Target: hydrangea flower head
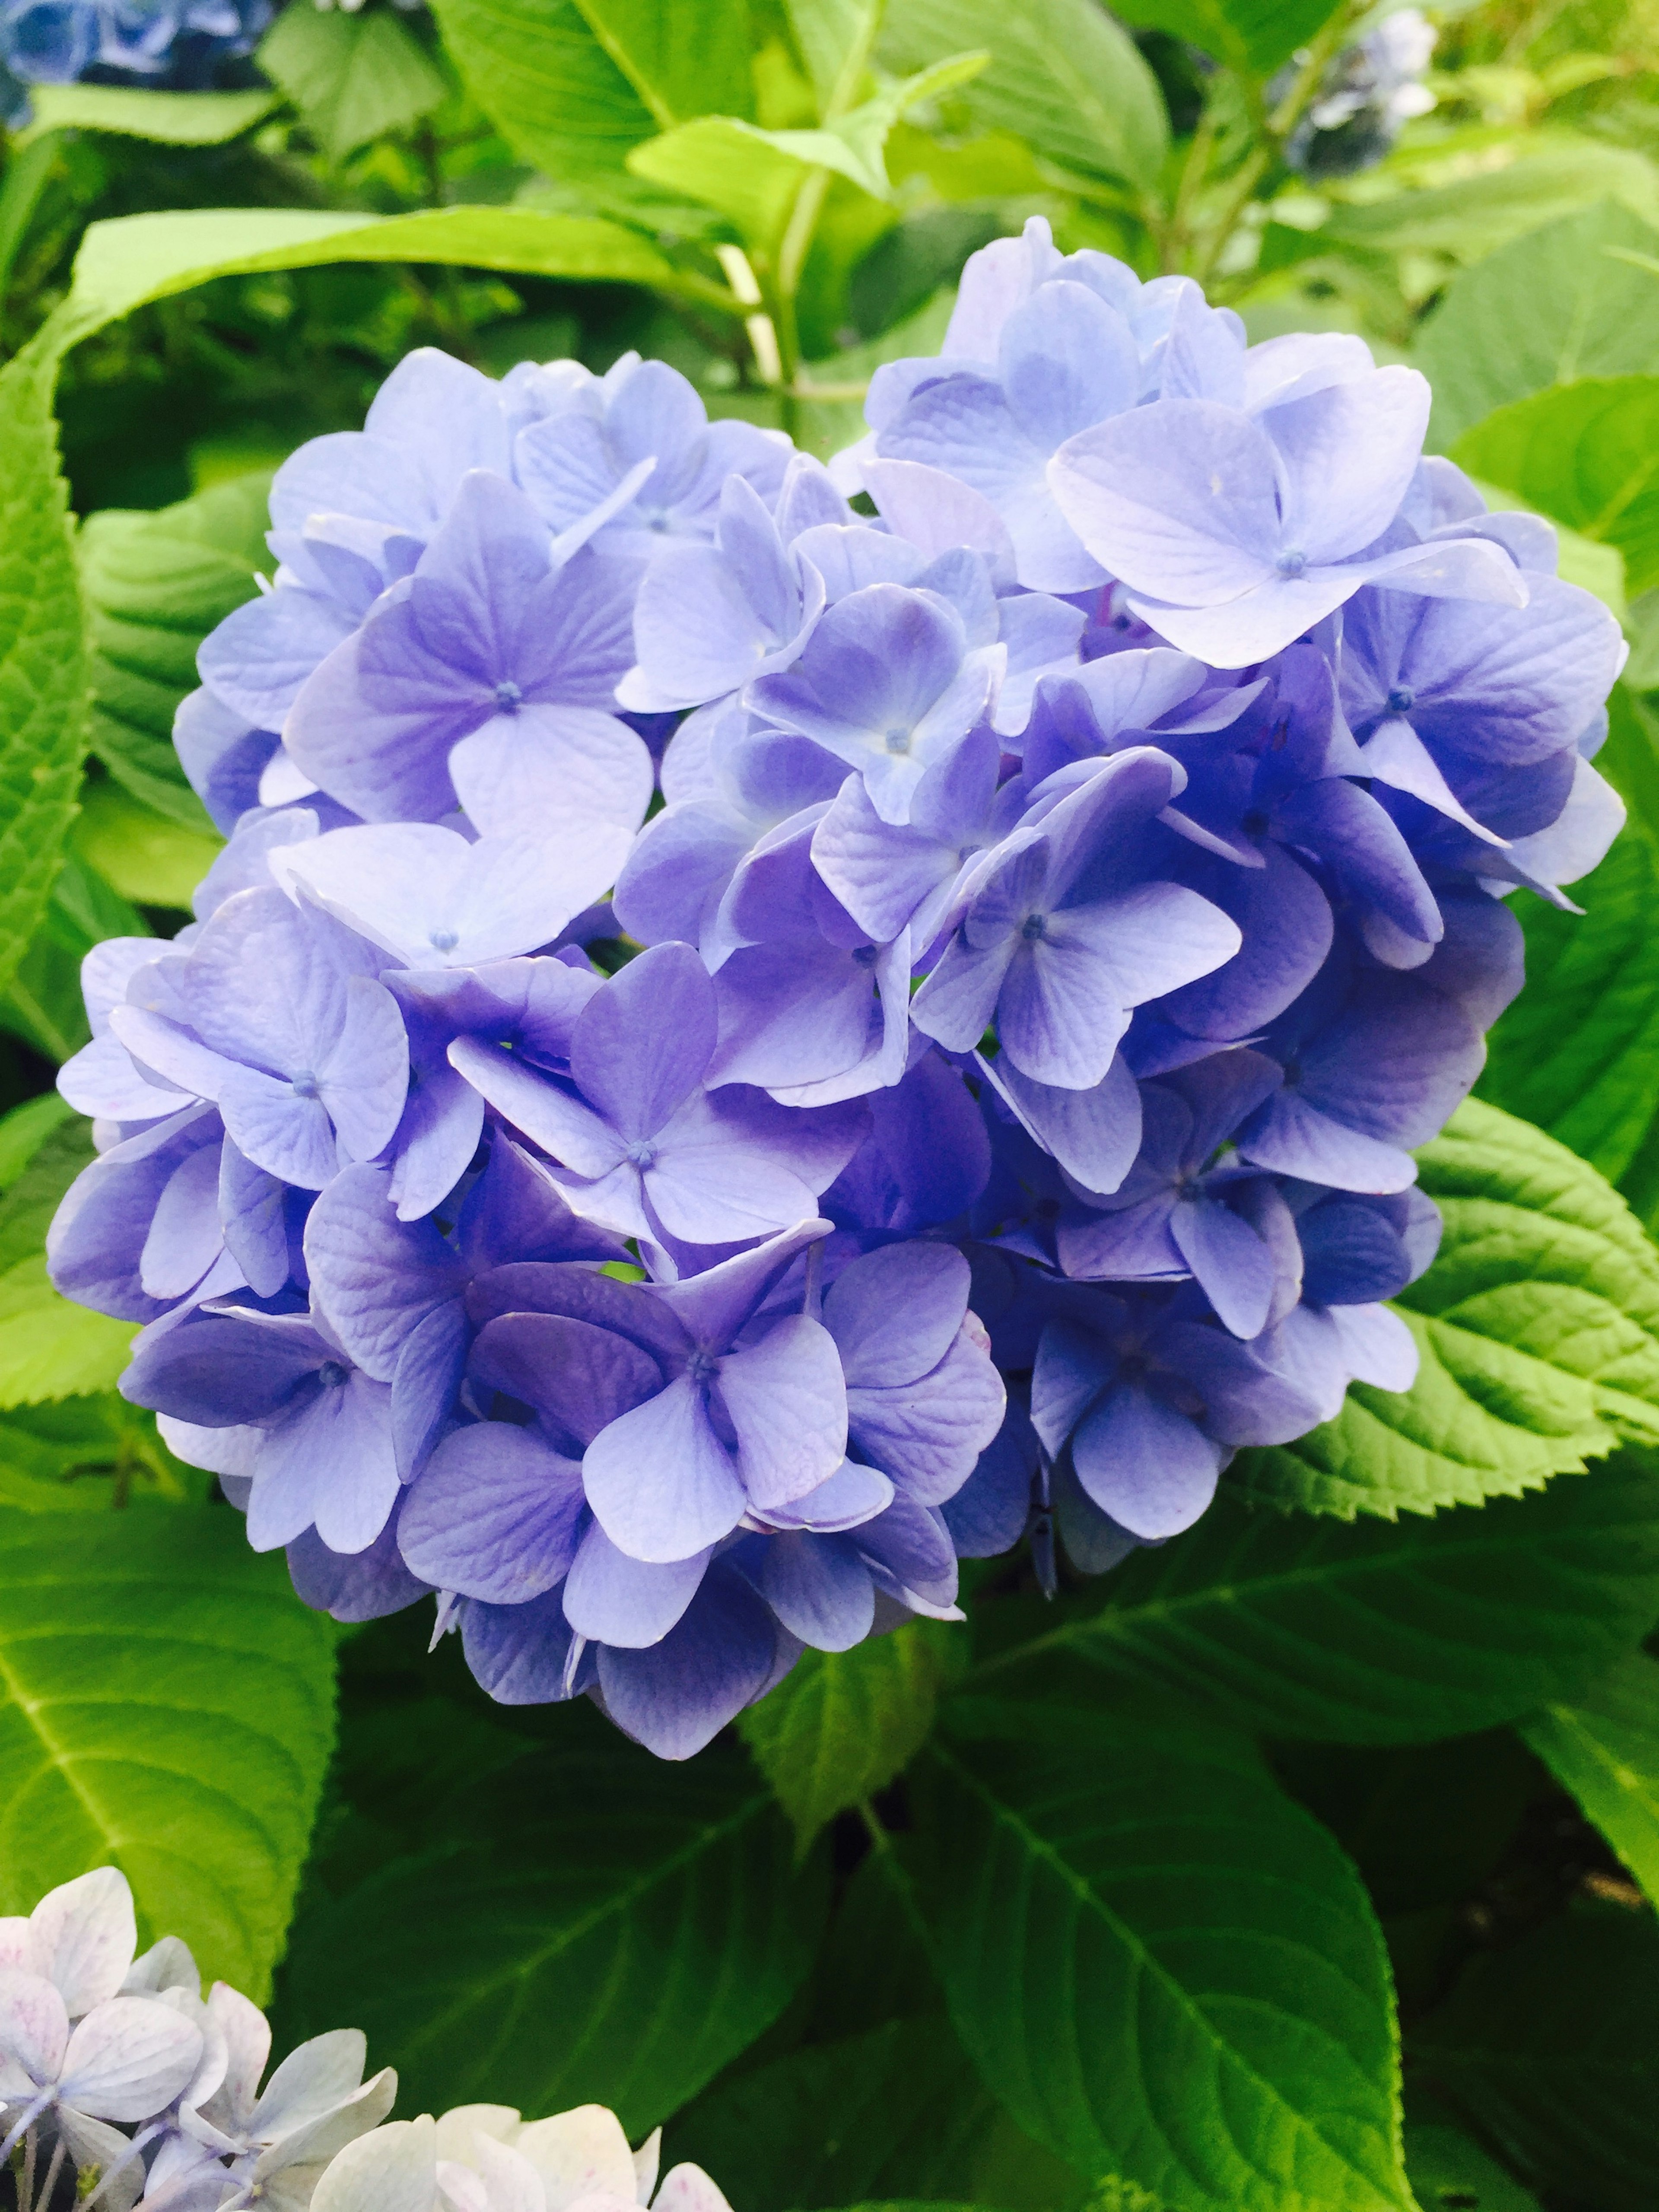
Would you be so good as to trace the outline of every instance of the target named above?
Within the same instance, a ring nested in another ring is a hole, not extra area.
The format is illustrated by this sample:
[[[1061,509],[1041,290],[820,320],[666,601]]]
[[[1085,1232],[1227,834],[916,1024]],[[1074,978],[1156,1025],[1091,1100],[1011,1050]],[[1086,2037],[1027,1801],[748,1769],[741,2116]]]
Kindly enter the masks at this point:
[[[309,1602],[356,1622],[428,1599],[489,1694],[510,1704],[587,1697],[660,1756],[688,1758],[795,1664],[919,1617],[957,1618],[957,1560],[1035,1540],[1091,1573],[1194,1523],[1241,1447],[1287,1442],[1338,1412],[1349,1381],[1409,1388],[1413,1341],[1385,1303],[1431,1261],[1437,1227],[1411,1158],[1466,1095],[1522,969],[1511,895],[1555,899],[1607,849],[1622,809],[1591,762],[1623,643],[1605,610],[1555,574],[1552,535],[1421,452],[1427,386],[1342,335],[1248,341],[1187,279],[1141,280],[1098,252],[1060,256],[1040,219],[969,261],[941,356],[889,364],[871,386],[868,436],[826,470],[770,433],[707,420],[696,392],[661,363],[522,365],[498,382],[430,351],[399,366],[356,432],[311,441],[272,485],[272,586],[209,637],[177,728],[181,760],[228,838],[178,940],[99,946],[83,975],[94,1040],[63,1072],[100,1146],[53,1225],[49,1264],[64,1292],[142,1325],[125,1388],[223,1488]],[[420,2121],[360,2157],[396,2166],[417,2212],[534,2200],[524,2142],[478,2122],[474,2158]],[[27,2093],[107,2127],[49,1998]],[[216,2125],[229,2157],[254,2156],[254,2109],[244,2094]]]

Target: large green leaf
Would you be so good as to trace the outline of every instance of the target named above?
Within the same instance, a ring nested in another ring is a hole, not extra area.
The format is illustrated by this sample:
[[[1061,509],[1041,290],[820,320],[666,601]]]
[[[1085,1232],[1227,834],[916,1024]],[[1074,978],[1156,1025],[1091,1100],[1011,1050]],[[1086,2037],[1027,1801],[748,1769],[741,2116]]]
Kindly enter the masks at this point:
[[[1659,1904],[1659,1662],[1638,1651],[1629,1655],[1571,1704],[1552,1703],[1522,1724],[1526,1741],[1576,1798],[1652,1899]]]
[[[1003,1696],[1054,1669],[1111,1692],[1173,1691],[1273,1734],[1356,1743],[1424,1742],[1511,1721],[1553,1698],[1571,1698],[1639,1639],[1659,1614],[1659,1468],[1624,1452],[1580,1476],[1559,1476],[1543,1492],[1392,1525],[1290,1517],[1222,1495],[1195,1528],[1155,1551],[1142,1551],[1058,1621],[1009,1601],[1005,1613],[985,1607],[987,1635],[1024,1636],[978,1665],[969,1686]]]
[[[1627,589],[1634,596],[1659,582],[1659,374],[1586,378],[1533,394],[1500,408],[1457,440],[1453,455],[1465,469],[1515,492],[1529,504],[1596,542],[1614,545],[1623,556]],[[1649,279],[1658,295],[1659,278]]]
[[[61,1297],[48,1280],[43,1249],[46,1230],[65,1189],[92,1157],[88,1124],[77,1119],[50,1133],[0,1200],[0,1407],[11,1408],[88,1395],[111,1389],[124,1370],[136,1326],[94,1311]]]
[[[270,114],[277,103],[276,94],[260,88],[234,92],[178,93],[95,84],[32,84],[28,97],[33,119],[27,137],[59,129],[93,131],[179,145],[198,146],[222,144],[245,133]]]
[[[1164,31],[1211,54],[1216,59],[1253,76],[1267,77],[1318,31],[1334,11],[1330,0],[1128,0],[1114,10],[1127,21]]]
[[[834,1815],[882,1789],[908,1763],[930,1731],[941,1676],[951,1662],[950,1628],[919,1620],[837,1654],[807,1650],[777,1689],[741,1717],[740,1730],[790,1819],[803,1849]]]
[[[49,335],[59,349],[148,302],[189,289],[218,276],[343,262],[403,262],[451,264],[584,281],[623,281],[723,301],[719,287],[682,273],[642,235],[599,218],[543,213],[528,208],[465,207],[387,217],[305,210],[191,210],[139,215],[92,224],[76,256],[67,307]]]
[[[1357,1874],[1321,1826],[1278,1790],[1252,1748],[1237,1738],[1150,1727],[1079,1707],[1043,1705],[1030,1715],[1018,1740],[934,1751],[928,1759],[936,1868],[922,1888],[954,2025],[981,2071],[1025,2129],[1086,2174],[1118,2177],[1182,2212],[1411,2212],[1401,2153],[1396,2036],[1385,1947]]]
[[[702,113],[753,114],[754,89],[749,63],[750,28],[748,0],[726,0],[712,9],[701,0],[574,0],[594,39],[629,82],[662,129]]]
[[[550,176],[578,182],[620,169],[628,150],[660,125],[627,79],[593,39],[574,0],[438,0],[434,9],[445,41],[476,97],[507,141],[523,158]]]
[[[1339,1415],[1291,1445],[1242,1455],[1234,1480],[1246,1493],[1302,1510],[1334,1514],[1421,1512],[1524,1492],[1612,1449],[1623,1434],[1659,1440],[1659,1256],[1620,1198],[1591,1167],[1539,1129],[1487,1104],[1466,1103],[1441,1136],[1419,1153],[1419,1181],[1444,1217],[1443,1243],[1432,1267],[1400,1297],[1420,1350],[1418,1381],[1404,1394],[1356,1384]]]
[[[85,623],[51,412],[53,363],[41,353],[21,355],[0,372],[0,991],[14,974],[49,898],[74,806],[85,738],[87,686]]]
[[[268,475],[259,473],[221,484],[169,507],[147,513],[107,509],[89,517],[81,534],[82,574],[91,615],[94,696],[91,746],[112,776],[137,799],[184,826],[207,830],[207,817],[180,769],[171,736],[175,708],[197,682],[195,653],[209,630],[257,592],[256,573],[272,565],[266,546]]]
[[[1415,2069],[1476,2122],[1480,2134],[1502,2150],[1536,2186],[1560,2191],[1552,2203],[1594,2205],[1598,2212],[1651,2212],[1655,2174],[1659,2172],[1659,1926],[1650,1911],[1636,1914],[1608,1906],[1553,1918],[1519,1940],[1474,1960],[1446,2001],[1412,2032],[1408,2047]]]
[[[374,138],[406,130],[441,102],[448,92],[445,79],[413,32],[395,9],[373,8],[350,12],[290,7],[279,15],[258,48],[259,64],[289,96],[325,155],[337,162]]]
[[[282,1559],[249,1551],[239,1516],[227,1508],[138,1504],[101,1517],[0,1509],[0,1911],[26,1911],[46,1888],[102,1863],[118,1864],[131,1880],[147,1937],[175,1932],[190,1942],[204,1968],[262,2002],[280,1953],[332,1741],[332,1628],[293,1598]]]
[[[1650,925],[1659,902],[1659,859],[1649,840],[1633,832],[1620,836],[1599,867],[1574,887],[1583,915],[1566,915],[1540,900],[1529,900],[1519,915],[1526,937],[1527,986],[1488,1036],[1486,1065],[1478,1086],[1481,1097],[1539,1126],[1615,1182],[1631,1163],[1654,1120],[1659,1093],[1659,939]]]
[[[1129,38],[1093,0],[890,0],[879,47],[883,60],[897,71],[919,71],[947,54],[988,49],[991,64],[961,95],[972,117],[985,128],[1010,131],[1028,139],[1042,155],[1078,172],[1122,178],[1147,191],[1156,185],[1168,146],[1168,118],[1156,79]]]
[[[1650,372],[1659,354],[1659,280],[1619,256],[1621,250],[1652,252],[1659,248],[1659,233],[1631,210],[1610,201],[1522,236],[1458,276],[1423,331],[1413,357],[1435,390],[1432,435],[1443,450],[1498,407],[1580,377],[1604,377]]]
[[[392,1857],[301,1917],[286,1989],[287,2025],[295,2039],[349,2019],[365,2028],[376,2055],[398,2067],[408,2110],[436,2109],[483,2095],[538,2114],[596,2099],[611,2105],[637,2134],[682,2104],[768,2027],[807,1972],[823,1921],[828,1892],[822,1858],[795,1872],[787,1825],[736,1744],[717,1744],[684,1767],[661,1764],[582,1707],[561,1711],[550,1738],[489,1773],[501,1752],[498,1730],[486,1722],[485,1756],[470,1759],[471,1712],[453,1706],[406,1747],[416,1804],[429,1792],[422,1741],[440,1739],[454,1780],[435,1800],[417,1851],[393,1830]]]

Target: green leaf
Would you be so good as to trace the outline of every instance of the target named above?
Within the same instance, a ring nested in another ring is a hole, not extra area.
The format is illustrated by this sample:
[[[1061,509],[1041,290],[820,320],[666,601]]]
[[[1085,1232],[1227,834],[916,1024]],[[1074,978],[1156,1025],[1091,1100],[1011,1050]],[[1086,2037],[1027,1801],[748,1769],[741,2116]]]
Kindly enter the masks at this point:
[[[1157,183],[1169,145],[1167,115],[1156,79],[1130,39],[1093,0],[890,0],[879,52],[885,64],[904,74],[925,68],[943,55],[982,48],[991,52],[991,64],[963,95],[964,106],[979,126],[1024,137],[1045,156],[1086,176],[1109,175],[1150,191]]]
[[[1659,351],[1659,281],[1617,256],[1619,248],[1653,251],[1659,241],[1651,225],[1622,204],[1607,202],[1516,239],[1458,276],[1424,328],[1413,357],[1435,390],[1431,437],[1442,451],[1498,408],[1558,384],[1650,371]]]
[[[53,364],[44,355],[21,355],[0,371],[0,991],[9,982],[48,902],[74,807],[84,744],[87,684],[84,620],[51,411]]]
[[[1408,2103],[1405,2130],[1405,2156],[1408,2177],[1423,2212],[1540,2212],[1538,2202],[1460,2129],[1438,2117],[1416,2119]]]
[[[148,806],[115,783],[92,784],[84,793],[81,815],[71,835],[75,850],[121,897],[149,906],[190,912],[192,894],[222,848],[223,841],[210,826],[199,831]]]
[[[805,180],[813,168],[829,168],[876,199],[890,197],[883,151],[889,134],[907,107],[976,76],[988,58],[981,53],[955,56],[915,76],[884,88],[848,115],[821,129],[765,131],[732,117],[708,115],[635,147],[628,158],[633,173],[728,214],[750,243],[768,257],[775,255]]]
[[[1653,1901],[1659,1902],[1659,1662],[1638,1651],[1629,1655],[1571,1704],[1553,1703],[1521,1724],[1525,1741],[1578,1802]]]
[[[239,1516],[224,1507],[174,1507],[145,1503],[103,1516],[38,1514],[0,1506],[0,1911],[24,1912],[46,1888],[104,1863],[119,1865],[133,1885],[143,1941],[175,1932],[191,1945],[206,1976],[224,1978],[261,2002],[281,1948],[332,1740],[332,1628],[293,1598],[282,1559],[250,1552]]]
[[[380,6],[351,13],[313,8],[288,9],[278,16],[258,48],[259,64],[288,96],[325,155],[336,164],[374,138],[404,131],[441,103],[448,93],[446,81],[408,25],[396,11]]]
[[[1204,51],[1231,67],[1255,76],[1267,77],[1299,47],[1308,43],[1334,11],[1328,0],[1128,0],[1114,9],[1125,21],[1164,31]]]
[[[46,1233],[61,1198],[76,1176],[94,1158],[90,1123],[78,1116],[65,1116],[43,1133],[0,1198],[0,1271],[43,1251]]]
[[[522,159],[550,176],[577,182],[620,169],[629,149],[659,127],[650,110],[592,38],[574,0],[438,0],[434,10],[448,48],[481,106]]]
[[[1528,901],[1518,915],[1526,937],[1526,988],[1487,1037],[1487,1064],[1478,1085],[1481,1097],[1539,1126],[1615,1182],[1631,1164],[1653,1121],[1659,1088],[1659,943],[1650,922],[1659,902],[1659,857],[1647,838],[1631,831],[1618,838],[1601,865],[1574,887],[1584,914],[1567,915],[1541,901]]]
[[[802,1851],[830,1820],[881,1789],[907,1765],[930,1732],[941,1680],[951,1662],[951,1629],[944,1625],[916,1621],[838,1654],[807,1650],[777,1688],[739,1718],[739,1730],[793,1824]]]
[[[177,705],[197,684],[196,653],[204,638],[232,611],[257,595],[256,574],[272,566],[267,546],[269,474],[259,472],[222,483],[157,512],[106,509],[88,518],[80,535],[82,575],[91,617],[94,699],[90,746],[118,782],[143,804],[190,830],[208,830],[207,817],[180,768],[171,736]]]
[[[824,162],[825,150],[844,174],[853,164],[851,151],[828,132],[770,133],[730,117],[708,115],[638,144],[628,155],[629,172],[649,183],[711,207],[727,216],[755,250],[774,257],[811,164],[811,159],[778,143],[785,137],[805,140],[817,149],[812,157]]]
[[[750,26],[747,0],[726,0],[713,9],[699,0],[574,0],[594,39],[637,94],[660,128],[708,112],[751,116],[754,95],[750,65]]]
[[[981,1662],[968,1680],[974,1691],[1016,1692],[1026,1668],[1076,1675],[1101,1691],[1171,1691],[1272,1735],[1374,1745],[1429,1741],[1512,1721],[1551,1699],[1571,1698],[1640,1638],[1659,1614],[1659,1469],[1637,1455],[1622,1452],[1582,1476],[1559,1476],[1542,1492],[1390,1525],[1370,1519],[1350,1524],[1254,1510],[1224,1490],[1201,1522],[1158,1550],[1136,1553],[1106,1584],[1052,1626],[1009,1601],[1003,1632],[1030,1637]],[[997,1608],[981,1607],[988,1633],[997,1628]]]
[[[1434,1265],[1398,1299],[1419,1346],[1419,1375],[1403,1394],[1353,1385],[1340,1414],[1291,1445],[1242,1454],[1232,1479],[1245,1493],[1285,1507],[1350,1518],[1357,1512],[1388,1516],[1522,1493],[1613,1449],[1622,1434],[1659,1440],[1659,1257],[1617,1193],[1565,1146],[1498,1109],[1471,1101],[1419,1156],[1419,1184],[1439,1205],[1445,1228]]]
[[[1357,1874],[1327,1834],[1276,1788],[1251,1747],[1237,1738],[1133,1724],[1085,1708],[1042,1707],[1016,1740],[929,1754],[935,1871],[921,1890],[954,2025],[983,2074],[1025,2130],[1086,2174],[1119,2177],[1180,2212],[1412,2212],[1401,2155],[1396,2034],[1385,1947]]]
[[[1623,556],[1628,591],[1637,595],[1659,582],[1659,375],[1585,378],[1504,405],[1459,439],[1452,451],[1459,465],[1518,494],[1537,510],[1569,525],[1589,539],[1615,546]]]
[[[28,90],[33,123],[25,140],[59,128],[94,131],[185,146],[219,145],[243,135],[270,114],[278,103],[275,95],[266,90],[185,93],[90,84],[33,84]]]
[[[0,1120],[0,1194],[8,1193],[48,1137],[73,1116],[73,1109],[53,1091],[11,1108]]]
[[[1418,2068],[1534,2186],[1559,2190],[1564,2201],[1593,2203],[1599,2212],[1651,2212],[1654,2174],[1659,2168],[1659,1927],[1651,1915],[1609,1908],[1568,1912],[1473,1960],[1447,1999],[1410,2035],[1408,2052]]]
[[[819,1858],[796,1875],[787,1826],[738,1746],[717,1743],[686,1766],[665,1765],[580,1709],[561,1711],[556,1732],[495,1774],[449,1790],[425,1849],[385,1865],[301,1917],[285,1996],[295,2039],[349,2019],[365,2029],[377,2057],[397,2066],[408,2109],[435,2109],[483,2095],[537,2114],[603,2099],[637,2135],[680,2106],[773,2021],[807,1972],[826,1912],[826,1869]],[[451,1724],[450,1757],[465,1753],[466,1719],[459,1711]]]
[[[0,1409],[33,1405],[111,1389],[125,1367],[136,1323],[118,1321],[62,1298],[47,1279],[43,1247],[46,1230],[64,1191],[92,1156],[88,1125],[78,1119],[61,1126],[45,1139],[0,1201]]]
[[[0,1028],[21,1037],[45,1059],[61,1064],[90,1039],[81,981],[82,963],[94,945],[111,936],[149,934],[143,918],[100,878],[71,854],[62,864],[46,911],[0,1003]],[[78,819],[72,837],[83,827]]]
[[[743,2206],[793,2206],[805,2212],[874,2200],[943,2200],[995,2206],[1002,2212],[1057,2212],[1085,2194],[1082,2181],[1017,2129],[981,2079],[942,2011],[888,2021],[859,2035],[815,2043],[717,2084],[674,2122],[672,2153],[720,2176],[723,2193]]]
[[[1333,244],[1364,254],[1441,254],[1465,269],[1552,225],[1594,210],[1610,199],[1647,222],[1659,221],[1659,173],[1645,155],[1632,149],[1567,131],[1528,129],[1514,131],[1507,145],[1483,142],[1480,155],[1494,166],[1443,185],[1395,191],[1380,198],[1357,199],[1335,209],[1319,234]]]
[[[107,1513],[112,1504],[124,1505],[135,1492],[181,1503],[204,1501],[213,1478],[176,1460],[160,1439],[154,1415],[131,1405],[114,1392],[11,1410],[0,1421],[0,1503],[38,1513]]]
[[[791,29],[816,94],[820,114],[846,112],[853,105],[860,76],[866,67],[883,14],[882,0],[784,0]]]
[[[226,275],[353,262],[404,262],[457,264],[577,280],[639,283],[725,301],[719,287],[683,274],[641,235],[599,218],[550,214],[524,208],[478,206],[438,210],[391,218],[298,210],[189,210],[132,216],[90,225],[76,258],[70,293],[60,321],[48,330],[58,349],[137,307]]]

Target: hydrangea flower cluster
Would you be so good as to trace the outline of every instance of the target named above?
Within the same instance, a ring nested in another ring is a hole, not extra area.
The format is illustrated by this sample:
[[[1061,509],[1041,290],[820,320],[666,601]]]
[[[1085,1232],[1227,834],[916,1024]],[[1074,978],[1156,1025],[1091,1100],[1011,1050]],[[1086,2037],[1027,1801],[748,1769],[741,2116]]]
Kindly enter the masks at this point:
[[[0,0],[0,64],[3,65],[4,121],[14,125],[27,118],[27,86],[84,81],[160,88],[196,90],[212,87],[221,63],[250,54],[275,13],[270,0]]]
[[[66,2165],[76,2173],[80,2205],[128,2212],[140,2201],[159,2212],[233,2212],[256,2203],[296,2212],[730,2212],[721,2192],[698,2166],[680,2164],[657,2186],[661,2130],[634,2153],[614,2112],[592,2105],[528,2124],[507,2106],[474,2105],[400,2124],[387,2122],[398,2087],[392,2069],[362,2081],[366,2042],[357,2030],[331,2031],[300,2046],[268,2075],[270,2027],[258,2006],[222,1981],[204,1997],[194,1959],[179,1938],[164,1937],[137,1958],[134,1903],[125,1875],[106,1866],[50,1892],[27,1917],[0,1918],[0,2169],[12,2162],[20,2212],[49,2212]]]
[[[364,2082],[365,2039],[356,2030],[332,2031],[301,2045],[265,2077],[271,2031],[260,2008],[223,1982],[204,1996],[190,1949],[177,1937],[165,1936],[138,1957],[134,1903],[125,1875],[106,1866],[50,1892],[27,1917],[0,1918],[0,2168],[20,2152],[18,2212],[46,2212],[66,2162],[78,2176],[81,2203],[126,2212],[139,2198],[182,2212],[210,2212],[259,2200],[304,2212],[319,2176],[344,2146],[385,2120],[396,2096],[396,2075],[387,2069]]]
[[[1390,151],[1404,123],[1432,111],[1437,97],[1423,82],[1438,37],[1435,26],[1416,8],[1401,8],[1383,17],[1363,39],[1337,55],[1286,144],[1287,165],[1315,179],[1351,174],[1376,164]]]
[[[143,1325],[125,1385],[185,1458],[212,1469],[310,1603],[362,1620],[432,1593],[481,1683],[507,1702],[588,1695],[663,1755],[687,1756],[811,1648],[837,1651],[914,1613],[955,1618],[957,1562],[1053,1534],[1085,1571],[1190,1526],[1238,1446],[1290,1441],[1337,1410],[1350,1379],[1407,1388],[1413,1340],[1383,1303],[1429,1263],[1438,1229],[1410,1158],[1471,1087],[1488,1027],[1521,983],[1516,885],[1554,900],[1605,851],[1622,809],[1590,762],[1625,647],[1610,615],[1553,573],[1553,535],[1422,453],[1427,387],[1344,335],[1256,344],[1186,279],[1140,280],[1097,252],[1061,257],[1040,221],[969,262],[942,354],[878,372],[864,440],[827,470],[773,433],[721,422],[663,364],[521,366],[498,384],[435,352],[408,358],[355,432],[301,447],[272,488],[274,581],[206,640],[176,738],[191,779],[228,837],[179,939],[102,944],[84,975],[94,1038],[62,1076],[101,1149],[63,1204],[48,1251],[64,1293]]]

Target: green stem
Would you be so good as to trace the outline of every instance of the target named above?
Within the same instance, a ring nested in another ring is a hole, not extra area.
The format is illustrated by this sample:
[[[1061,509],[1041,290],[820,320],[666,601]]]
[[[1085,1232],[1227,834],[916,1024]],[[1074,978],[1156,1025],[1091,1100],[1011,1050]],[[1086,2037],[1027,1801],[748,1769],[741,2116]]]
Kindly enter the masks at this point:
[[[1297,76],[1279,106],[1270,112],[1266,110],[1259,87],[1246,78],[1246,98],[1259,143],[1240,171],[1218,220],[1211,227],[1207,244],[1190,271],[1200,283],[1207,283],[1226,251],[1244,214],[1322,82],[1332,57],[1346,42],[1352,24],[1363,9],[1358,0],[1352,0],[1331,20],[1310,46]]]

